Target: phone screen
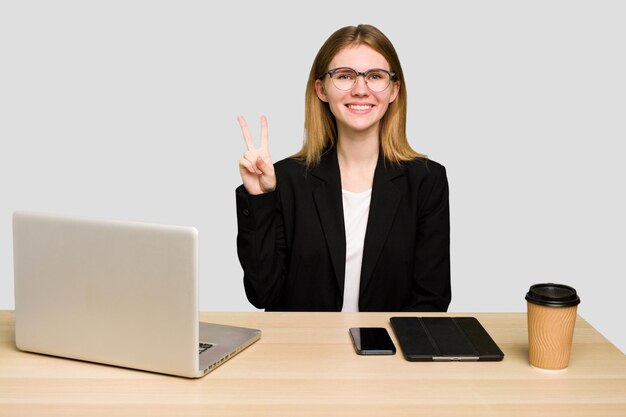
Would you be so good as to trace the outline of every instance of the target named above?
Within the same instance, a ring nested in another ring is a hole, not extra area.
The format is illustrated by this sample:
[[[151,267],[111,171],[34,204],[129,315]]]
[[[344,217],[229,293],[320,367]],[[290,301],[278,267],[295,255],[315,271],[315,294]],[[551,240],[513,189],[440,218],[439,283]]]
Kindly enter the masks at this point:
[[[381,327],[360,327],[358,328],[350,328],[350,333],[356,353],[363,355],[395,355],[396,349],[386,329]]]

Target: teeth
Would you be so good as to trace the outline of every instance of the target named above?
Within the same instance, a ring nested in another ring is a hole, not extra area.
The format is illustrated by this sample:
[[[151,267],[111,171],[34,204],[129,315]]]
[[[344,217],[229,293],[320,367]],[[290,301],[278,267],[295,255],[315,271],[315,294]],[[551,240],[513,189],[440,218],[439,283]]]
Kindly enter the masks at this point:
[[[367,110],[371,108],[373,106],[369,105],[349,105],[349,108],[355,110]]]

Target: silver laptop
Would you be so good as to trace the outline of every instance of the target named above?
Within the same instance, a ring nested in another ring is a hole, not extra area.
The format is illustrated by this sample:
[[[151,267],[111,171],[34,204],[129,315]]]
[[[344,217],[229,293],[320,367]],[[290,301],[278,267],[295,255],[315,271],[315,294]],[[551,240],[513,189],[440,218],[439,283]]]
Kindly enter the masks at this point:
[[[198,299],[198,234],[195,228],[189,227],[83,218],[19,211],[13,213],[13,238],[15,293],[15,330],[16,346],[21,350],[193,378],[205,375],[261,338],[261,330],[199,322]]]

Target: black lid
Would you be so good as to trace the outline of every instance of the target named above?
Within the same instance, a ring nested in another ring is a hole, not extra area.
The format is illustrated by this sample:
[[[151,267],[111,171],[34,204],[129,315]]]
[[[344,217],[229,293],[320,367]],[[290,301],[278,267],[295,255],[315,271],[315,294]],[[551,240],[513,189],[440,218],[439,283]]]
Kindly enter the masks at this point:
[[[580,299],[577,294],[575,289],[566,285],[550,283],[543,283],[541,284],[536,284],[531,286],[525,298],[529,302],[540,305],[554,307],[566,307],[575,306],[580,303]]]

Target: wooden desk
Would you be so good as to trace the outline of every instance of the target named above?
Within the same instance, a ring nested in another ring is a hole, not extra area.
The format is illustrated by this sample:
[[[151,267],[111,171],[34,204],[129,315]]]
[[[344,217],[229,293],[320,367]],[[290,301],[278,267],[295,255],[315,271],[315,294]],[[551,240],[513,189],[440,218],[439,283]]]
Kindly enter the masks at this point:
[[[626,357],[584,320],[578,317],[570,366],[566,371],[556,372],[541,371],[528,366],[526,317],[524,313],[450,314],[455,316],[472,315],[478,318],[506,354],[504,361],[489,363],[414,363],[405,361],[400,352],[393,356],[364,357],[355,354],[348,335],[348,328],[356,326],[381,326],[388,327],[391,313],[201,313],[201,319],[205,321],[259,328],[264,332],[261,340],[203,379],[193,380],[20,352],[14,346],[14,315],[12,311],[0,311],[0,416],[102,416],[106,415],[125,416],[343,416],[512,416],[626,416]]]

